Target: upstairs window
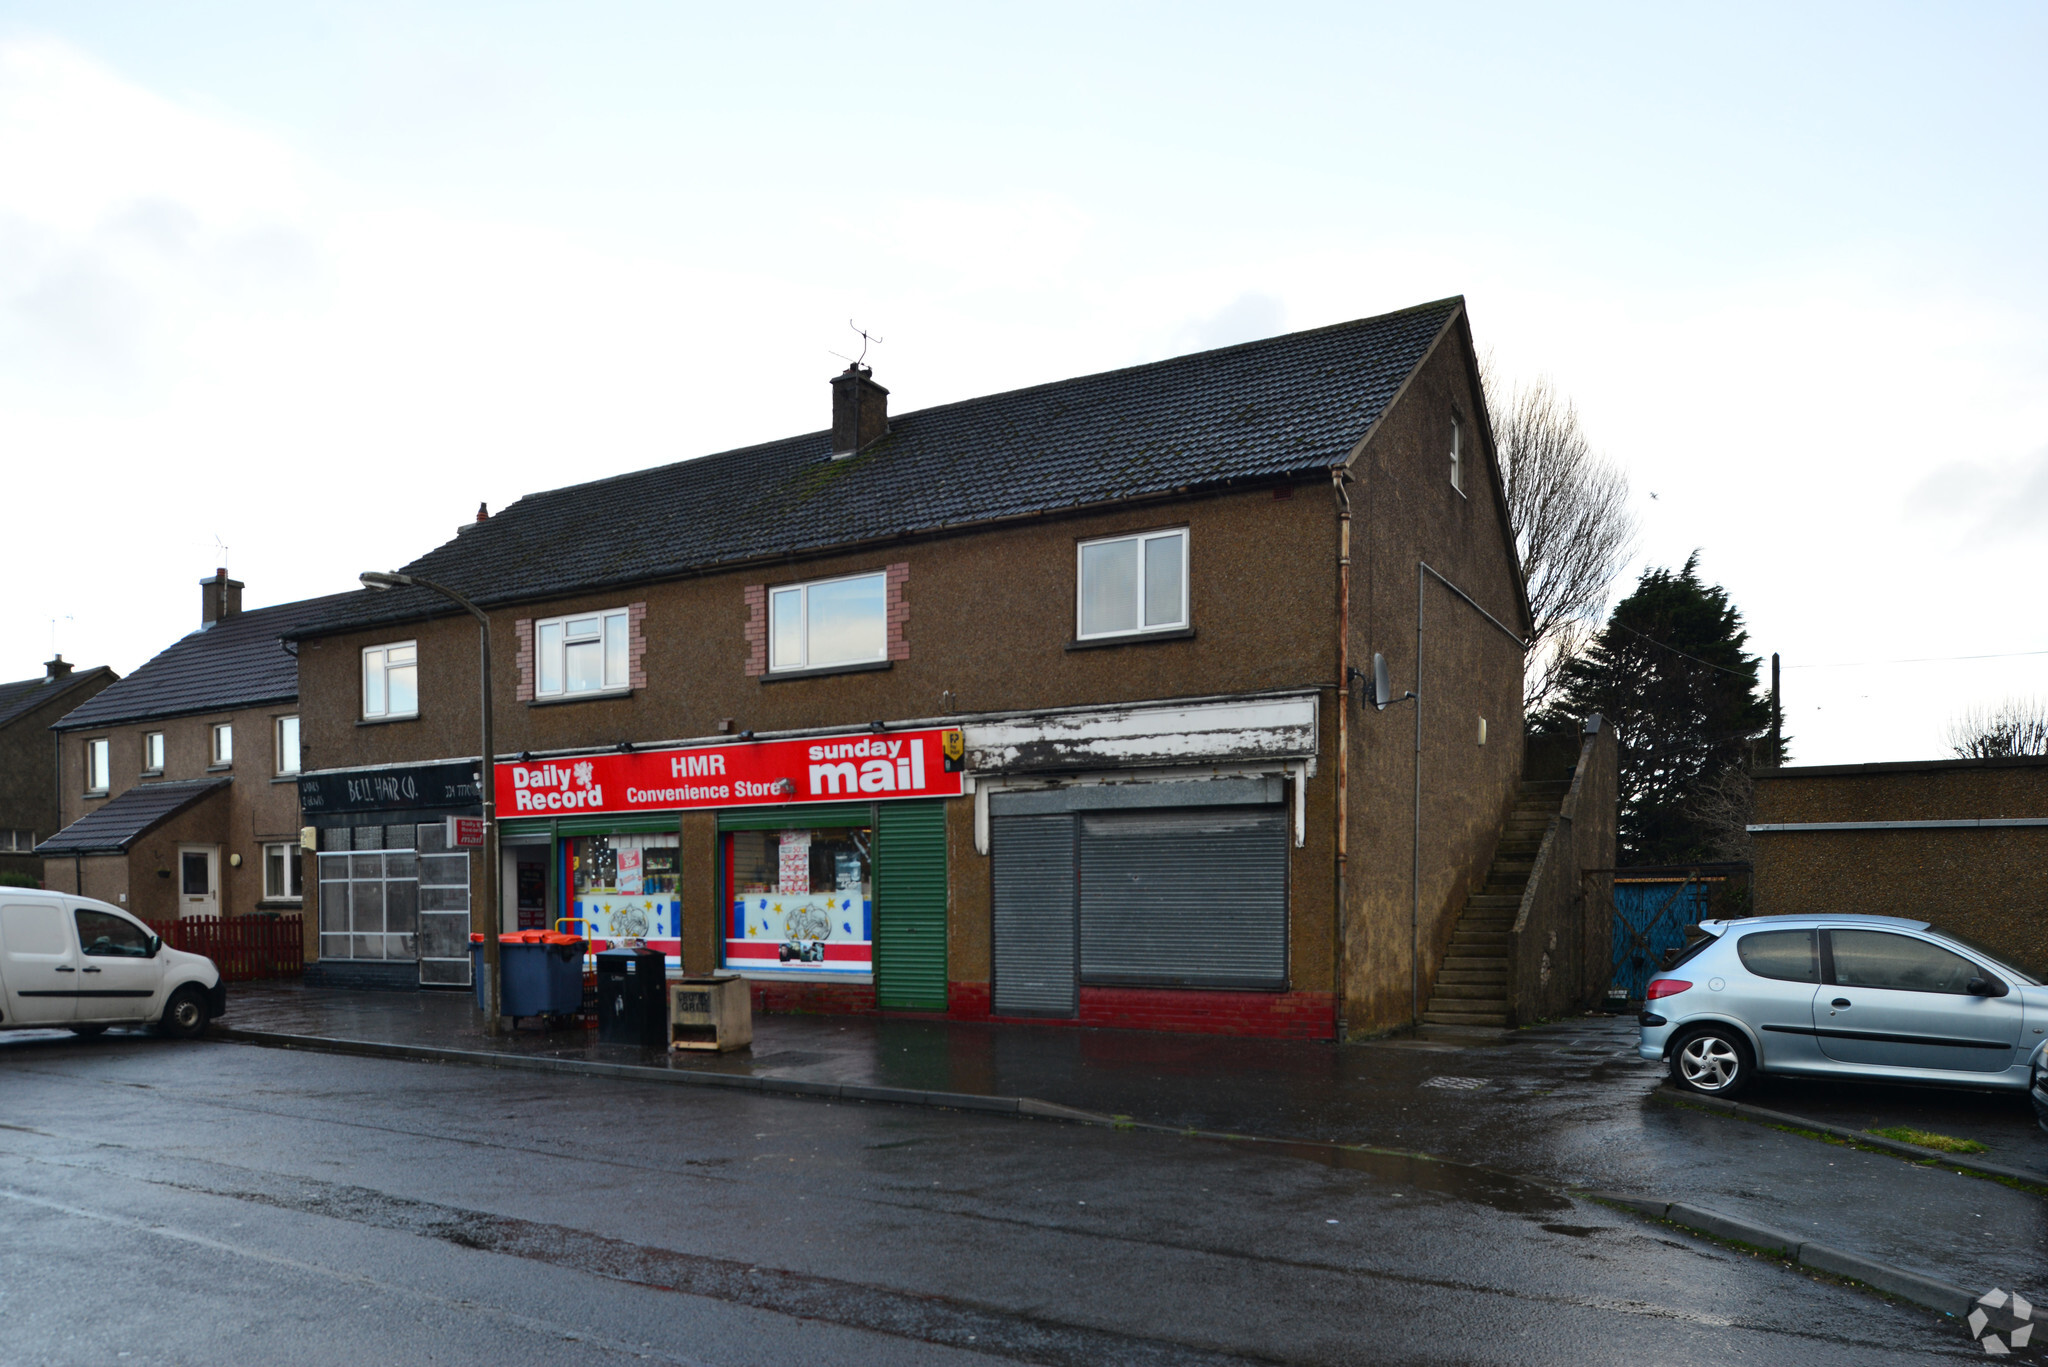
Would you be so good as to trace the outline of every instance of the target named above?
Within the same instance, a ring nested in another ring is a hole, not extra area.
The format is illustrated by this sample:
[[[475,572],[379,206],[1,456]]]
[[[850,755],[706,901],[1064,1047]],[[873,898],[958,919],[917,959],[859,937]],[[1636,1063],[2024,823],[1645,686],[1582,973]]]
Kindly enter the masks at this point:
[[[295,715],[275,718],[275,739],[276,771],[280,776],[296,774],[301,770],[299,718]]]
[[[146,774],[161,774],[165,766],[164,732],[147,732],[142,737],[142,771]]]
[[[224,767],[233,763],[233,726],[228,723],[214,724],[211,729],[211,765]]]
[[[1465,477],[1463,456],[1462,423],[1454,414],[1452,421],[1452,426],[1449,458],[1450,466],[1450,481],[1454,489],[1462,494],[1465,489]]]
[[[1118,635],[1182,629],[1189,625],[1187,567],[1188,531],[1186,528],[1084,542],[1078,546],[1078,638],[1083,640]]]
[[[86,740],[84,748],[84,767],[86,793],[106,793],[110,787],[110,741],[104,737]]]
[[[416,716],[418,711],[416,642],[404,642],[365,648],[363,652],[363,715],[365,719],[384,719]]]
[[[629,687],[629,612],[620,609],[535,622],[535,696],[543,698],[621,690]]]
[[[886,573],[874,573],[776,588],[770,590],[770,672],[824,668],[885,661],[888,654]]]

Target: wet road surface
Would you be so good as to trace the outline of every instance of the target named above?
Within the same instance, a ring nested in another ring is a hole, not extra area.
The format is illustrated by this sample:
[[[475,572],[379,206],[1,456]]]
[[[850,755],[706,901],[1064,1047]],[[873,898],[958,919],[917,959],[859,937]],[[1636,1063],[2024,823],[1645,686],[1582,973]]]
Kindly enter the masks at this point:
[[[21,1036],[0,1040],[0,1359],[10,1362],[1124,1362],[1875,1363],[1977,1355],[1953,1323],[1521,1182],[1410,1159],[872,1106],[111,1035],[96,1042]]]

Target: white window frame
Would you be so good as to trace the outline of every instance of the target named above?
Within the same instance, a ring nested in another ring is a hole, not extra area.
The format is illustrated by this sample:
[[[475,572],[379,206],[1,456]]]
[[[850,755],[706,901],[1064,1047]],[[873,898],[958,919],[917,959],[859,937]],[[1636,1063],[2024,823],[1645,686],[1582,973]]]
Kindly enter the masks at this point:
[[[1185,630],[1190,626],[1191,564],[1189,529],[1185,526],[1088,539],[1076,544],[1076,573],[1075,620],[1076,640],[1101,640]],[[1121,542],[1137,542],[1136,627],[1090,633],[1083,630],[1085,595],[1085,554],[1088,549]],[[1181,543],[1181,594],[1178,620],[1170,623],[1147,625],[1143,619],[1146,600],[1145,563],[1145,544],[1150,541],[1177,537]]]
[[[270,842],[263,845],[263,899],[268,902],[303,902],[303,863],[298,842]],[[272,857],[280,853],[286,886],[282,892],[272,885]]]
[[[89,738],[84,742],[85,781],[85,793],[90,794],[103,794],[110,791],[110,738]]]
[[[767,586],[766,625],[769,659],[768,673],[772,675],[822,669],[844,668],[887,661],[889,648],[889,604],[886,571],[876,570],[798,583]],[[876,654],[815,662],[809,658],[810,595],[813,589],[869,579],[881,581],[883,606],[881,640]],[[779,597],[792,592],[798,593],[799,611],[797,634],[799,659],[794,662],[780,658],[777,651],[776,611]]]
[[[301,771],[299,717],[295,713],[276,717],[273,721],[273,738],[276,774],[280,776],[295,775]],[[291,732],[290,749],[291,764],[287,764],[287,746],[285,738],[288,723]]]
[[[418,716],[418,651],[416,639],[382,644],[362,648],[359,684],[361,691],[362,713],[364,720],[385,720]],[[413,652],[411,661],[399,663],[398,668],[411,667],[414,671],[414,706],[411,711],[395,712],[389,708],[390,694],[388,676],[392,666],[389,660],[390,651],[409,650]],[[373,667],[382,672],[383,711],[370,711],[370,680]]]
[[[234,747],[233,726],[231,722],[213,723],[210,729],[210,767],[232,767]]]
[[[32,851],[36,843],[33,830],[10,829],[0,833],[0,848],[14,852],[27,853]]]
[[[142,740],[141,773],[159,776],[165,769],[165,733],[161,731],[143,732]]]
[[[1452,417],[1452,429],[1449,458],[1450,464],[1450,483],[1455,490],[1464,496],[1465,489],[1463,443],[1462,438],[1464,424],[1455,413]]]
[[[621,606],[540,619],[534,622],[534,698],[593,697],[631,692],[631,655],[632,633],[631,613],[627,607]],[[596,620],[598,624],[597,640],[604,663],[604,681],[600,688],[571,689],[566,668],[568,645],[593,640],[588,634],[570,638],[570,624]],[[620,635],[621,655],[619,676],[615,682],[611,669],[611,647],[614,624]],[[549,661],[543,655],[550,650],[559,655],[555,663],[558,688],[544,688]],[[559,628],[559,638],[550,645],[545,638],[550,628]]]

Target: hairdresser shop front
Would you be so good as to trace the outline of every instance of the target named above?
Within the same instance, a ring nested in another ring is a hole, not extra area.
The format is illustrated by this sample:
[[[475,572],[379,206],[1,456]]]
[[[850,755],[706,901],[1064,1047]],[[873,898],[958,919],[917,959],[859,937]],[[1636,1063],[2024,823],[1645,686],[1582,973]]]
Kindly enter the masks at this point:
[[[557,926],[602,941],[638,936],[668,956],[672,971],[718,967],[755,979],[757,1005],[844,1009],[945,1010],[947,889],[945,800],[962,795],[959,731],[922,730],[552,756],[498,764],[496,782],[508,923],[516,906],[519,928]]]

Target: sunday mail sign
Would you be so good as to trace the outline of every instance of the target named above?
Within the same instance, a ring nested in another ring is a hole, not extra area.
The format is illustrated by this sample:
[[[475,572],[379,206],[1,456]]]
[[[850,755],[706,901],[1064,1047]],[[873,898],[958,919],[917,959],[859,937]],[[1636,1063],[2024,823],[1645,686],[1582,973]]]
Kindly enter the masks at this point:
[[[665,811],[690,808],[958,796],[963,792],[961,773],[945,771],[946,729],[775,741],[737,742],[722,745],[497,764],[495,786],[499,815],[507,817]]]

